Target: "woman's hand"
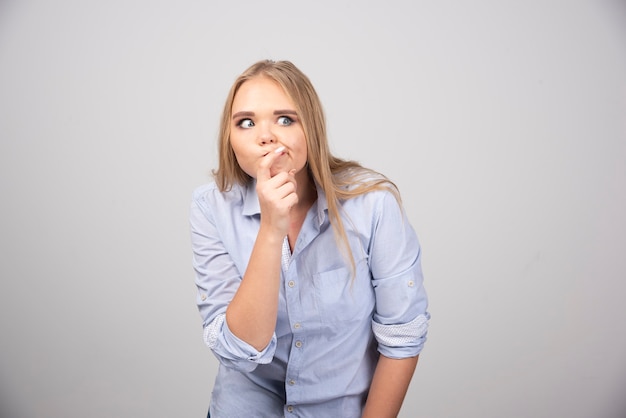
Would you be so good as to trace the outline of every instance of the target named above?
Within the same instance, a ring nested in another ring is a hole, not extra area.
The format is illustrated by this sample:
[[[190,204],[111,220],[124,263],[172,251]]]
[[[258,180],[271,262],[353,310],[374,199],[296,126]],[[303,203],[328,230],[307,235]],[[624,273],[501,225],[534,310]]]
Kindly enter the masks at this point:
[[[260,206],[261,214],[261,226],[276,234],[281,239],[288,234],[289,226],[289,215],[291,208],[298,203],[298,197],[296,193],[297,187],[297,183],[295,177],[295,169],[288,172],[281,172],[271,175],[271,168],[275,161],[283,156],[284,152],[284,148],[282,147],[270,152],[263,157],[260,162],[257,171],[257,181],[256,188]]]

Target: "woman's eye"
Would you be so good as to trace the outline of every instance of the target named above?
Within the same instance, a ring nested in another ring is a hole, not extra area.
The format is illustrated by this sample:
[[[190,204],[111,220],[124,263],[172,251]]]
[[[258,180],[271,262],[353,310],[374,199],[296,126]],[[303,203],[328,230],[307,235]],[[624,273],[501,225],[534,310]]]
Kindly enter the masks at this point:
[[[244,129],[250,128],[254,126],[254,123],[249,119],[244,119],[240,121],[239,121],[237,125],[242,128],[246,128]]]
[[[289,117],[285,116],[282,116],[278,118],[278,123],[279,125],[288,126],[292,124],[294,120]]]

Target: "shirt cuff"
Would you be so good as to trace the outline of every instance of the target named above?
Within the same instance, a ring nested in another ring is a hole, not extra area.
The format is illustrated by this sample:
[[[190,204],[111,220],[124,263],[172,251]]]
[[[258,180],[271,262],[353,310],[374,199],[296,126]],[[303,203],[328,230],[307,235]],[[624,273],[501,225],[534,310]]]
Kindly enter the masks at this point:
[[[403,324],[398,324],[384,325],[372,320],[372,328],[376,339],[379,345],[378,350],[380,353],[390,358],[404,358],[416,356],[422,351],[426,338],[430,316],[429,313],[419,315],[410,322]]]
[[[225,314],[220,314],[214,318],[212,322],[207,325],[204,330],[204,340],[207,345],[211,349],[222,364],[241,371],[250,372],[254,370],[259,364],[267,364],[272,361],[275,351],[277,343],[276,335],[274,334],[270,342],[263,350],[259,351],[249,344],[240,339],[231,332],[225,319]]]

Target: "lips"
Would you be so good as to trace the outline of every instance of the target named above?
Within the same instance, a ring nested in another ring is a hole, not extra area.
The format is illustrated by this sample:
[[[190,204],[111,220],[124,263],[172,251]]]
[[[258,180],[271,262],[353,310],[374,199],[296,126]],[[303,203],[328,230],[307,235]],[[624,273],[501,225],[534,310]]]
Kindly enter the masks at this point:
[[[274,153],[279,154],[281,155],[285,153],[285,147],[283,146],[281,146],[273,150]],[[271,153],[273,151],[269,151],[265,153],[264,152],[263,157],[264,157]]]

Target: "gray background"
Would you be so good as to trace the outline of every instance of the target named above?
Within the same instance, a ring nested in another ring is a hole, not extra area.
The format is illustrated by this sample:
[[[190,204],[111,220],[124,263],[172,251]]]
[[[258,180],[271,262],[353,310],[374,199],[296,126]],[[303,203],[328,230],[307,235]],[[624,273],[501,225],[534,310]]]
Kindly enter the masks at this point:
[[[409,216],[423,243],[424,267],[433,317],[428,341],[402,411],[401,417],[624,417],[626,377],[626,280],[626,8],[623,1],[414,1],[362,2],[355,1],[281,2],[142,1],[0,0],[0,245],[0,413],[2,417],[204,417],[217,363],[202,341],[200,318],[196,310],[187,216],[192,189],[209,180],[208,171],[215,166],[217,125],[226,93],[235,77],[251,63],[261,58],[290,59],[312,78],[327,110],[332,148],[337,155],[357,160],[388,175],[400,186]]]

